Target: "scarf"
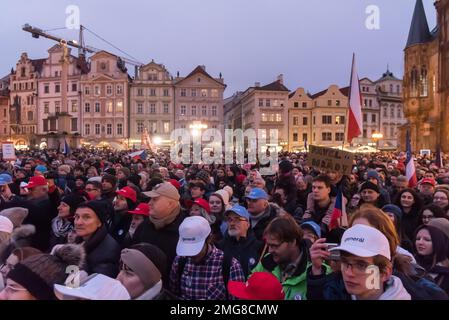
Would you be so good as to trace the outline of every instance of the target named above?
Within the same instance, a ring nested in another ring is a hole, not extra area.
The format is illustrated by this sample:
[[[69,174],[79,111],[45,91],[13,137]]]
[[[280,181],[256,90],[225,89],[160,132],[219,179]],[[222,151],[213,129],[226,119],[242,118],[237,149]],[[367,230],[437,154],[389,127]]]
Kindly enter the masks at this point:
[[[156,229],[161,229],[166,226],[173,222],[176,218],[180,212],[180,206],[177,206],[173,211],[166,216],[162,218],[156,219],[154,216],[150,215],[149,219],[154,225]]]
[[[56,237],[66,237],[69,232],[73,229],[73,225],[71,221],[59,217],[55,217],[52,221],[52,226],[51,224],[52,230],[53,232]]]

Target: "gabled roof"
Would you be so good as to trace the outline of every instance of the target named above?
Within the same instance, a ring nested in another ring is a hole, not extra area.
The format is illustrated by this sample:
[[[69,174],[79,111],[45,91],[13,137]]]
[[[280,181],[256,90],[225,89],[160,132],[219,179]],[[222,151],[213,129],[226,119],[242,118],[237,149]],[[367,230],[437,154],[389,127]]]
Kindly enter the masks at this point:
[[[416,44],[420,44],[425,43],[432,40],[432,36],[430,32],[422,0],[417,0],[416,2],[412,20],[410,28],[406,47]]]
[[[294,91],[289,94],[289,99],[291,99],[296,93],[296,91]]]
[[[326,90],[323,90],[319,92],[312,95],[311,96],[312,99],[315,99],[319,97],[320,96],[324,95],[328,90],[329,89],[324,89]]]
[[[348,97],[349,95],[349,89],[350,89],[348,85],[347,87],[341,88],[340,87],[340,91],[344,96]]]
[[[177,83],[179,83],[197,74],[201,74],[210,79],[214,81],[224,87],[226,87],[227,86],[223,83],[217,80],[211,76],[206,72],[204,67],[201,66],[197,66],[194,70],[185,77],[180,79]]]
[[[254,87],[255,90],[272,91],[285,91],[289,92],[289,89],[282,84],[280,80],[276,80],[276,81],[261,87]]]

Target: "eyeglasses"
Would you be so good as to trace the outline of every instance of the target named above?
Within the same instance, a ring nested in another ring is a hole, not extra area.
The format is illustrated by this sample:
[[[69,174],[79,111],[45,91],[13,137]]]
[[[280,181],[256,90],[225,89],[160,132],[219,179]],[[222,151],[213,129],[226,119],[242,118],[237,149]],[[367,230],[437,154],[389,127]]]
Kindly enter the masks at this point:
[[[341,257],[341,263],[342,269],[347,269],[350,267],[353,273],[357,275],[361,275],[366,274],[366,271],[370,264],[365,262],[359,261],[349,262],[351,261],[344,257]]]
[[[241,217],[226,217],[225,220],[228,223],[232,223],[236,222],[247,221],[247,220]]]

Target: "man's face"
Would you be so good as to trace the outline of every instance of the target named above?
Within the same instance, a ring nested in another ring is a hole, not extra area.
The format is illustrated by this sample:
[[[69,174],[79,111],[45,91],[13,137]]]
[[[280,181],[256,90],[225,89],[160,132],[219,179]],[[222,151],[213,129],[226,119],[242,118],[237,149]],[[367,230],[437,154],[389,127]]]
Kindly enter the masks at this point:
[[[179,179],[183,179],[184,178],[184,174],[183,170],[177,170],[175,174],[177,178],[178,177]]]
[[[48,195],[48,187],[44,186],[37,186],[31,189],[30,190],[30,197],[33,199],[41,198],[42,197]]]
[[[331,189],[327,187],[325,183],[321,181],[314,181],[312,185],[312,189],[313,199],[316,201],[322,201],[328,199]]]
[[[264,212],[268,205],[268,201],[264,199],[251,199],[247,198],[246,200],[248,209],[248,212],[253,215],[257,215],[263,212]]]
[[[190,189],[192,198],[196,199],[198,198],[202,198],[205,192],[205,190],[203,190],[199,187],[193,187]]]
[[[158,196],[160,197],[154,197],[150,199],[149,205],[151,210],[151,214],[154,218],[159,219],[166,217],[170,212],[172,210],[172,206],[167,205],[169,204],[171,200],[163,196]]]
[[[432,172],[426,172],[424,176],[426,178],[434,179],[435,177],[434,173]]]
[[[435,187],[430,184],[426,183],[419,185],[419,191],[423,194],[429,196],[433,195],[433,194],[435,191]]]
[[[286,264],[291,262],[291,258],[293,250],[297,250],[296,241],[290,242],[291,243],[286,242],[282,242],[274,236],[270,234],[266,234],[266,244],[268,248],[269,253],[272,255],[273,259],[276,264]]]
[[[380,283],[374,283],[370,280],[375,272],[376,268],[373,264],[373,257],[359,257],[349,254],[344,253],[341,257],[341,271],[346,289],[349,294],[359,297],[369,297],[373,290],[373,287],[380,288]],[[382,282],[386,281],[386,275],[382,273],[377,273],[379,276],[373,279]]]
[[[88,194],[91,200],[96,199],[101,196],[101,190],[100,190],[93,185],[91,184],[87,184],[85,190]]]
[[[396,176],[391,176],[390,178],[391,184],[392,186],[396,186],[397,178]]]
[[[114,210],[116,211],[129,210],[128,205],[126,200],[127,199],[120,195],[117,195],[115,199],[114,200],[113,204],[114,206]]]
[[[144,221],[144,216],[142,215],[133,214],[132,217],[132,221],[129,229],[136,230],[139,225]]]
[[[406,181],[400,180],[396,180],[396,190],[399,192],[408,187],[408,182]]]
[[[102,187],[103,191],[107,192],[112,191],[113,187],[113,186],[109,181],[103,180],[102,183]]]
[[[247,232],[250,226],[248,220],[234,213],[230,212],[226,217],[226,221],[228,225],[228,231],[229,236],[234,237],[245,237],[247,236]]]
[[[378,200],[379,195],[376,191],[369,189],[364,189],[361,193],[362,198],[364,202],[369,203],[373,203]]]
[[[30,173],[32,169],[32,168],[31,164],[27,163],[26,165],[25,163],[24,170],[29,173]]]

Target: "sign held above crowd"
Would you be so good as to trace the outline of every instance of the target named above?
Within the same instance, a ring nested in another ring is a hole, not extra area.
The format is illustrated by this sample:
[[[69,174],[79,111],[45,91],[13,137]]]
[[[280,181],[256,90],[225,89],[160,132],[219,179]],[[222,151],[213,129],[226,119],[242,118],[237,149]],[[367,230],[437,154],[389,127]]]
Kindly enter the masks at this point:
[[[345,175],[351,174],[354,157],[354,155],[350,152],[324,147],[310,145],[309,150],[307,164],[312,167],[323,170],[332,170],[337,171]]]

